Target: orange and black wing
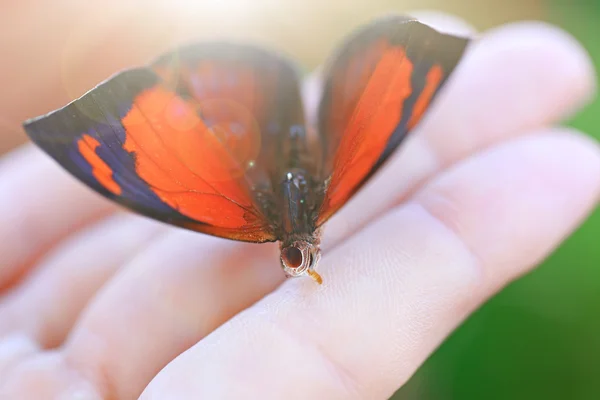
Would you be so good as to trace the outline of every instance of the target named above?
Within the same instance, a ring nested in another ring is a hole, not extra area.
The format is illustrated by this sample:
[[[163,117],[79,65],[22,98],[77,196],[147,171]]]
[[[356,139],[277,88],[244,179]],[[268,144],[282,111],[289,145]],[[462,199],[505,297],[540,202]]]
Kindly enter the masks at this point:
[[[413,127],[417,124],[460,60],[468,43],[467,39],[441,33],[411,18],[395,16],[377,21],[363,28],[345,42],[330,64],[325,79],[325,85],[319,111],[318,129],[323,150],[320,175],[327,185],[325,194],[317,219],[317,226],[321,225],[346,203],[379,168],[399,145]]]
[[[284,112],[302,115],[296,71],[291,64],[275,55],[253,47],[214,43],[189,46],[164,55],[148,67],[128,70],[118,74],[63,108],[44,116],[27,121],[23,126],[31,139],[70,172],[97,192],[137,212],[164,222],[216,236],[243,241],[261,242],[278,240],[275,219],[271,215],[272,190],[267,171],[271,167],[265,162],[276,141],[268,137],[278,134],[272,131],[282,117],[290,119]]]

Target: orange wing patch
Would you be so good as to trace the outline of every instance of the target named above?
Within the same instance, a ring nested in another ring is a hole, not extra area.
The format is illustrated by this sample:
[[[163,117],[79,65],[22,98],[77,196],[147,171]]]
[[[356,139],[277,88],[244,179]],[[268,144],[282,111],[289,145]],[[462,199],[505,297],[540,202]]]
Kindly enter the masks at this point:
[[[210,102],[205,104],[185,101],[170,91],[158,86],[140,94],[135,100],[132,108],[122,120],[126,133],[125,149],[136,154],[136,171],[160,199],[189,218],[224,228],[244,228],[262,225],[262,218],[253,206],[252,197],[242,179],[249,159],[258,152],[260,133],[246,109],[237,103],[228,110],[236,114],[236,128],[242,131],[237,137],[232,131],[233,127],[216,122],[210,127],[198,115],[210,114],[212,118],[216,114],[214,104]]]
[[[425,112],[442,81],[443,77],[443,71],[441,65],[434,65],[429,71],[425,79],[426,83],[424,88],[416,102],[410,119],[408,123],[408,129],[411,129],[418,123]]]
[[[362,94],[359,98],[343,132],[343,138],[337,151],[334,166],[334,172],[327,192],[325,208],[327,212],[320,215],[320,220],[325,220],[351,197],[356,186],[365,178],[384,150],[399,121],[402,119],[403,105],[412,92],[411,85],[411,78],[413,71],[413,65],[401,47],[390,47],[383,54],[370,76]],[[335,98],[335,90],[345,90],[345,84],[333,88]]]
[[[86,134],[84,134],[77,142],[78,149],[81,154],[90,165],[92,168],[92,173],[99,183],[112,193],[116,195],[120,195],[122,191],[121,187],[115,182],[112,176],[113,172],[109,165],[96,154],[95,149],[101,145],[96,139]]]

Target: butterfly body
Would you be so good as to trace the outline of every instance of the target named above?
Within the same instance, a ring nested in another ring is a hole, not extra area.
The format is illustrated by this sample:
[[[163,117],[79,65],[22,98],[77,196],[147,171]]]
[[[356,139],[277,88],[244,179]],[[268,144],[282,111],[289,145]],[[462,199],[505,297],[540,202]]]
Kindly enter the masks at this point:
[[[25,122],[24,127],[31,139],[78,179],[102,195],[136,212],[163,222],[219,237],[255,243],[279,241],[281,246],[281,265],[288,276],[308,275],[320,282],[320,277],[314,270],[320,259],[320,236],[324,223],[344,205],[388,159],[421,118],[461,58],[468,40],[439,32],[409,17],[395,16],[378,20],[360,29],[346,41],[332,58],[324,75],[322,96],[316,121],[307,121],[300,88],[300,75],[294,63],[275,53],[253,46],[228,43],[200,43],[182,47],[165,54],[147,66],[118,73],[63,108]]]
[[[291,276],[301,275],[307,271],[312,271],[320,258],[320,230],[316,225],[318,217],[319,197],[314,195],[323,192],[323,187],[305,170],[298,168],[288,170],[282,182],[282,227],[280,240],[282,252],[281,260],[285,272]],[[297,260],[298,252],[304,253],[300,261]]]
[[[272,178],[274,189],[263,192],[255,192],[258,201],[262,203],[265,214],[273,224],[272,228],[275,233],[276,240],[280,242],[282,267],[288,276],[299,276],[313,270],[320,258],[320,230],[317,226],[318,214],[326,186],[314,175],[316,170],[314,155],[310,151],[310,147],[303,126],[293,125],[286,136],[287,142],[282,150],[284,153],[279,160],[285,160],[284,164],[275,169]]]

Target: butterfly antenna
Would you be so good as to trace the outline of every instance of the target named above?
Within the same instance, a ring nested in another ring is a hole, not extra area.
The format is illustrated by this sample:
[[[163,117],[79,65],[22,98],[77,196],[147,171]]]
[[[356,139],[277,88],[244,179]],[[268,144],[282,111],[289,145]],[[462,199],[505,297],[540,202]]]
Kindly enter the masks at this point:
[[[311,269],[308,269],[306,272],[312,279],[320,285],[323,283],[323,280],[321,276],[315,271]]]

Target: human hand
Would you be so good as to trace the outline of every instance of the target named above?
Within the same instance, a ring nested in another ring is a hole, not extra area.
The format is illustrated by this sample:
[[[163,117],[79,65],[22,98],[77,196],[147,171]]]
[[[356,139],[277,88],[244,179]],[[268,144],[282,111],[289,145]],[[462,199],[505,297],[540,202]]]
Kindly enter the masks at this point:
[[[388,165],[325,227],[320,270],[325,282],[321,287],[308,279],[285,280],[278,264],[278,246],[236,243],[171,228],[128,214],[123,214],[64,173],[37,149],[26,147],[7,157],[0,166],[0,281],[5,287],[0,303],[0,399],[131,399],[143,393],[141,399],[250,398],[298,399],[387,398],[403,384],[436,347],[466,316],[502,287],[537,264],[571,232],[594,207],[600,194],[600,152],[597,145],[574,130],[551,127],[587,102],[595,90],[594,71],[583,49],[563,33],[545,25],[528,23],[501,27],[485,34],[471,48],[426,119]],[[432,15],[423,19],[444,30],[456,30],[461,23],[447,17]],[[316,87],[309,82],[307,92],[313,101]]]

